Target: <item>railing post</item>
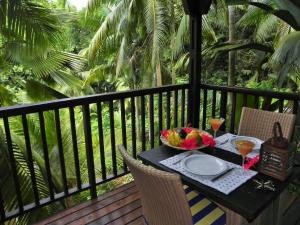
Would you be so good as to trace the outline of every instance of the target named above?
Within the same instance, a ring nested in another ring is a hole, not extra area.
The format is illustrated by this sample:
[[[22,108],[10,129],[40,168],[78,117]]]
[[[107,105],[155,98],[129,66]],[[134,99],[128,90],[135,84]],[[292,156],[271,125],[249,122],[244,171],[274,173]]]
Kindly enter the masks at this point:
[[[200,101],[200,95],[201,73],[201,57],[202,29],[202,14],[197,14],[190,17],[190,76],[189,83],[190,85],[188,99],[189,97],[188,106],[188,120],[193,127],[199,127],[199,123]]]
[[[87,159],[88,173],[90,188],[90,192],[91,198],[96,198],[97,196],[96,186],[95,173],[94,160],[93,153],[92,136],[91,129],[90,112],[89,105],[85,104],[87,105],[83,105],[83,117],[84,129],[85,139],[86,155]]]

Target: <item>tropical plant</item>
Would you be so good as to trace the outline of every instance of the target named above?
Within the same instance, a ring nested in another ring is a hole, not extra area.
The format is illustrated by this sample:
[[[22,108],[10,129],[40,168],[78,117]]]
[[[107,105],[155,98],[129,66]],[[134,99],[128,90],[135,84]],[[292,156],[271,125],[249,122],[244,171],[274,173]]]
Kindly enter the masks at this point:
[[[292,0],[286,1],[284,2],[275,0],[273,1],[266,1],[268,4],[256,2],[251,2],[247,12],[242,17],[238,22],[239,25],[244,27],[258,25],[255,28],[253,40],[239,40],[233,43],[222,43],[206,49],[206,52],[211,51],[218,54],[219,52],[243,49],[253,49],[266,53],[264,54],[256,55],[261,57],[258,63],[259,66],[258,71],[266,71],[266,65],[269,69],[273,69],[278,75],[278,84],[280,88],[287,79],[289,73],[298,73],[300,65],[300,59],[299,48],[295,47],[300,45],[300,38],[299,34],[300,28],[300,19],[299,21],[300,10],[299,5]]]

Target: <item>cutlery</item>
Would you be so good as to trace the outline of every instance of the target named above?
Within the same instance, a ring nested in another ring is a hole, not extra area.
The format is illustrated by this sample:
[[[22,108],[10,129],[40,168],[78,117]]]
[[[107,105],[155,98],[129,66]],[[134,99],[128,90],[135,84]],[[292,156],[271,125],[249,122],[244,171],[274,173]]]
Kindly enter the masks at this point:
[[[172,164],[173,165],[175,165],[182,161],[183,159],[190,156],[194,154],[195,153],[191,152],[189,153],[182,158]]]
[[[232,136],[219,144],[216,146],[220,146],[225,144],[232,138],[236,137],[236,135],[232,135]]]
[[[226,144],[229,140],[230,139],[226,139],[226,140],[222,142],[219,144],[217,145],[220,146]]]
[[[211,181],[214,182],[224,176],[236,168],[233,168],[235,167],[231,168],[227,170],[226,170],[222,173],[212,179]]]

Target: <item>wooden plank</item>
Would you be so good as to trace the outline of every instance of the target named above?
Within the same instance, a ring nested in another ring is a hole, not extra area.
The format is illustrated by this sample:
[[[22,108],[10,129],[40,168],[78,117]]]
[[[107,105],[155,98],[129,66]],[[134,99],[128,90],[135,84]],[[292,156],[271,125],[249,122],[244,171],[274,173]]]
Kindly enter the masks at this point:
[[[130,182],[132,183],[126,184],[112,191],[100,196],[96,199],[90,200],[80,204],[68,209],[54,215],[42,221],[37,223],[36,225],[40,225],[47,224],[51,223],[60,219],[66,217],[83,209],[98,203],[98,202],[109,198],[118,194],[119,193],[126,191],[130,189],[136,190],[136,188],[134,182]]]
[[[107,224],[108,225],[118,225],[133,224],[134,221],[142,216],[142,212],[141,208],[139,208],[135,210],[131,212],[131,213],[124,216],[118,219]]]
[[[128,204],[117,210],[104,216],[98,220],[94,221],[91,223],[88,224],[90,225],[96,225],[100,224],[103,225],[116,220],[131,213],[133,211],[137,209],[140,209],[141,211],[141,201],[139,200],[137,200],[133,202],[129,204]]]
[[[138,218],[133,221],[132,221],[126,225],[147,225],[147,223],[146,223],[144,218],[142,216]]]
[[[72,219],[72,221],[66,221],[64,220],[58,221],[54,224],[57,225],[62,225],[67,223],[70,225],[79,225],[86,224],[101,218],[102,217],[114,211],[119,209],[123,206],[139,199],[140,197],[138,192],[134,192],[136,193],[130,193],[127,197],[119,199],[118,200],[111,198],[105,200],[100,202],[98,204],[88,208],[82,212],[81,211],[76,213],[72,215],[72,217],[67,219]]]

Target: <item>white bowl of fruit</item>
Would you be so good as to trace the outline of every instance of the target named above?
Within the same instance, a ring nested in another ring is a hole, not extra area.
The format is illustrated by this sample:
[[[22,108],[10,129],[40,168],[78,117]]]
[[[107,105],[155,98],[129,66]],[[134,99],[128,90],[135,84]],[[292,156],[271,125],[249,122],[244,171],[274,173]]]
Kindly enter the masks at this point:
[[[184,127],[182,128],[178,128],[166,130],[161,131],[161,135],[160,138],[163,144],[176,149],[181,150],[194,150],[204,148],[209,146],[213,147],[215,144],[215,142],[212,135],[211,135],[205,131],[202,131],[198,129],[189,127]]]

